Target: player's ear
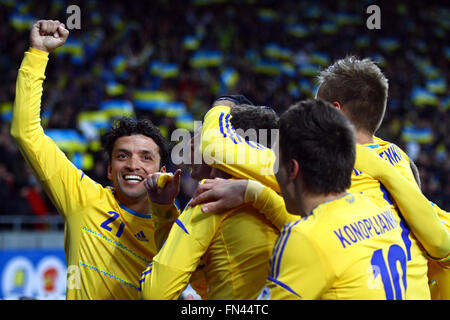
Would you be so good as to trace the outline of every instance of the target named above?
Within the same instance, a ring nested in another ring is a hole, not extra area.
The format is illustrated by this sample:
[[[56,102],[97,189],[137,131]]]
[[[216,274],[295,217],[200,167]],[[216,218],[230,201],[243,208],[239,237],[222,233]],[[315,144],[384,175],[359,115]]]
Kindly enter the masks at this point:
[[[300,167],[299,164],[296,159],[291,159],[289,163],[289,169],[288,174],[289,180],[295,180],[299,174]]]
[[[333,103],[332,101],[333,106],[339,110],[342,111],[343,109],[341,105],[338,101],[334,101]]]
[[[166,172],[166,168],[164,165],[162,168],[161,166],[160,172],[165,173]]]

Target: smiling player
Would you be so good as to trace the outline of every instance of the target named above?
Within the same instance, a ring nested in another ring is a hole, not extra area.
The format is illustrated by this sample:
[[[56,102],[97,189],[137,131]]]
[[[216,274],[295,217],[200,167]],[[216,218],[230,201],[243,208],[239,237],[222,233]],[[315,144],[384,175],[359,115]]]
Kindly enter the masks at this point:
[[[64,25],[57,21],[41,20],[32,27],[30,38],[31,46],[25,55],[18,73],[15,104],[13,114],[11,132],[28,164],[65,221],[65,249],[68,268],[67,299],[137,299],[139,294],[139,276],[156,253],[160,242],[178,215],[178,210],[172,205],[161,205],[157,206],[161,211],[151,211],[151,205],[143,181],[148,175],[159,170],[165,171],[163,164],[167,162],[168,152],[166,142],[157,128],[148,121],[121,120],[107,136],[105,148],[109,154],[108,176],[114,187],[104,187],[96,183],[73,165],[51,139],[45,135],[40,122],[40,105],[49,53],[64,44],[69,34]],[[171,183],[177,183],[178,179],[173,179]]]

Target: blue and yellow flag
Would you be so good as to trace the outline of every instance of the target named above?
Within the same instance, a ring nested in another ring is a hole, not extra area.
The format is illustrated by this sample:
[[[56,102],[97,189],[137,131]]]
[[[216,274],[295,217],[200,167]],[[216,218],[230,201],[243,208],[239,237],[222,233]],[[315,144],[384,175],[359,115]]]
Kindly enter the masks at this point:
[[[183,39],[183,48],[187,50],[196,50],[198,49],[200,44],[200,40],[197,36],[191,35],[186,35]]]
[[[193,53],[190,58],[190,63],[191,67],[197,68],[208,67],[216,67],[221,65],[224,59],[222,53],[218,51],[208,50],[201,50]]]
[[[438,104],[438,100],[435,94],[422,87],[418,86],[414,87],[411,93],[411,99],[416,106],[424,106],[428,105],[435,106]]]
[[[134,118],[135,116],[134,106],[133,105],[130,101],[126,100],[117,100],[113,99],[115,100],[111,100],[103,101],[100,105],[100,110],[106,114],[109,119],[114,118],[125,117]]]
[[[402,131],[401,137],[403,141],[408,142],[414,141],[412,142],[414,142],[426,144],[427,143],[431,143],[433,139],[433,133],[431,129],[432,128],[425,127],[427,128],[417,128],[417,127],[413,125],[408,125],[410,126],[405,126]]]
[[[159,108],[163,108],[164,104],[165,105],[172,100],[168,92],[163,91],[153,90],[136,90],[133,95],[133,103],[137,109],[150,110],[155,110]]]
[[[158,61],[151,61],[149,65],[149,69],[151,74],[155,76],[158,76],[164,79],[170,78],[177,77],[179,73],[179,69],[177,64],[175,63],[166,63]]]
[[[83,136],[73,129],[45,129],[45,134],[52,139],[61,150],[67,153],[76,152],[85,152],[87,149],[87,139]]]
[[[83,62],[84,60],[84,50],[83,43],[79,40],[75,38],[71,38],[69,37],[64,45],[54,50],[54,54],[59,55],[69,55],[70,57],[71,62],[75,64],[79,64]]]

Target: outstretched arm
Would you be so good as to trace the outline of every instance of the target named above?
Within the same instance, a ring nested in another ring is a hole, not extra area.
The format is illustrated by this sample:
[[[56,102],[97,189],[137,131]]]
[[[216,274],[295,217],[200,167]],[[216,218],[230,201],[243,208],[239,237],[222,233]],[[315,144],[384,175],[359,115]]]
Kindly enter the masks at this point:
[[[449,231],[441,221],[427,198],[422,194],[417,185],[414,184],[405,179],[399,172],[376,154],[372,149],[357,145],[357,154],[355,168],[367,174],[380,181],[388,190],[394,199],[403,216],[413,232],[430,256],[436,258],[446,258],[450,253],[450,235]]]
[[[300,217],[287,212],[283,198],[270,188],[264,186],[259,182],[251,180],[234,180],[212,179],[207,179],[203,184],[199,185],[189,205],[194,206],[202,204],[202,213],[210,212],[214,211],[219,212],[237,207],[245,203],[250,203],[264,215],[280,231],[285,224],[298,220]]]
[[[39,20],[33,27],[30,34],[30,49],[26,52],[18,73],[16,85],[16,95],[14,105],[11,129],[11,134],[17,143],[24,158],[60,213],[65,218],[72,213],[78,213],[77,206],[88,201],[90,197],[95,197],[101,191],[94,182],[87,177],[70,162],[65,155],[50,138],[46,136],[40,122],[40,108],[46,69],[49,53],[66,42],[69,32],[61,22],[49,20]]]
[[[231,123],[231,110],[226,101],[219,100],[212,109],[209,110],[205,116],[202,128],[200,148],[193,146],[200,151],[204,162],[212,167],[217,168],[237,178],[256,180],[278,192],[279,188],[274,173],[277,168],[277,159],[274,151],[256,143],[245,139],[238,134],[234,129]]]

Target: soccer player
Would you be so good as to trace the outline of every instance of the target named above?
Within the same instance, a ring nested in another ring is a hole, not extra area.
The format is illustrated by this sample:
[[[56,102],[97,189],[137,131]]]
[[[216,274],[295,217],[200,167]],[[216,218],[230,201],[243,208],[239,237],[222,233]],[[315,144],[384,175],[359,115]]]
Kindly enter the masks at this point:
[[[175,222],[164,245],[142,276],[141,282],[143,299],[176,299],[193,278],[198,282],[197,273],[202,272],[205,278],[204,291],[196,291],[205,299],[224,299],[228,300],[243,299],[255,299],[263,287],[269,272],[269,260],[277,238],[278,232],[268,220],[249,204],[226,211],[221,215],[201,213],[201,206],[187,207]],[[276,127],[276,114],[269,109],[255,106],[235,106],[232,100],[217,100],[205,117],[202,133],[216,125],[218,131],[210,132],[212,136],[221,136],[218,122],[223,123],[229,142],[233,137],[237,143],[219,145],[214,155],[217,160],[223,148],[246,144],[258,145],[258,148],[268,150],[266,146],[238,137],[233,127],[246,131],[251,128],[255,130],[264,129],[268,130]],[[198,180],[209,177],[235,178],[232,174],[212,168],[204,162],[192,165],[191,177]],[[158,181],[156,173],[148,178],[149,189],[153,189]],[[192,153],[196,152],[198,132],[191,141]],[[235,154],[236,158],[223,158],[222,161],[235,161],[241,155]],[[250,165],[259,165],[250,162],[247,157],[244,162]],[[193,283],[194,289],[198,290],[198,286]],[[220,112],[227,109],[227,115]],[[202,269],[198,271],[199,265],[203,265]]]
[[[179,213],[173,205],[159,206],[160,212],[152,212],[146,189],[142,183],[149,174],[160,170],[165,171],[163,164],[167,161],[168,155],[167,145],[159,130],[148,121],[123,120],[108,134],[105,148],[108,152],[109,160],[107,176],[112,181],[113,187],[103,187],[92,180],[72,164],[50,138],[45,135],[40,123],[40,105],[49,53],[64,44],[68,36],[69,32],[61,22],[49,20],[40,20],[32,28],[30,36],[31,45],[23,60],[18,73],[11,131],[26,161],[65,221],[65,250],[68,268],[67,281],[67,299],[136,299],[139,295],[139,276],[157,252],[157,241],[162,242]],[[157,227],[160,233],[154,234]]]
[[[396,169],[408,181],[416,185],[413,170],[414,164],[400,148],[375,136],[375,134],[381,123],[385,113],[388,89],[388,82],[377,65],[369,59],[358,59],[352,56],[337,61],[320,73],[317,97],[330,102],[350,119],[355,128],[358,143],[372,149]],[[426,201],[419,193],[416,198],[423,200],[419,208],[419,204],[414,205],[404,197],[400,197],[388,188],[407,223],[413,232],[409,237],[412,243],[412,255],[419,255],[419,247],[414,244],[418,239],[428,254],[422,253],[428,259],[430,264],[435,265],[435,260],[445,260],[449,253],[448,242],[448,229],[441,223],[449,220],[448,213]],[[388,203],[391,201],[383,186],[366,174],[365,170],[355,170],[352,179],[352,190],[361,191],[375,200],[380,198],[380,191]],[[439,292],[436,288],[443,286],[442,291],[449,291],[450,283],[435,280],[436,271],[433,275],[429,274],[430,282],[433,286],[433,292]],[[367,184],[374,186],[368,190]],[[375,187],[378,183],[380,187],[379,191]],[[445,269],[441,268],[442,272],[449,273]]]
[[[417,184],[420,186],[420,179],[416,178],[417,183],[409,181],[398,171],[392,168],[389,162],[385,161],[369,148],[358,146],[358,155],[355,167],[381,182],[391,191],[398,203],[398,205],[401,211],[408,211],[410,207],[420,212],[427,212],[428,201],[422,194],[417,192]],[[450,227],[449,213],[444,211],[432,204],[435,211],[440,210],[441,221],[437,216],[426,216],[427,219],[421,229],[422,233],[427,232],[427,238],[435,239],[438,247],[446,248],[442,253],[443,258],[439,259],[429,259],[428,264],[428,275],[431,280],[430,287],[431,294],[433,299],[450,299],[450,239],[447,231]],[[434,227],[433,224],[442,224],[442,229]],[[411,167],[414,172],[414,166]],[[446,220],[441,218],[447,218]]]

